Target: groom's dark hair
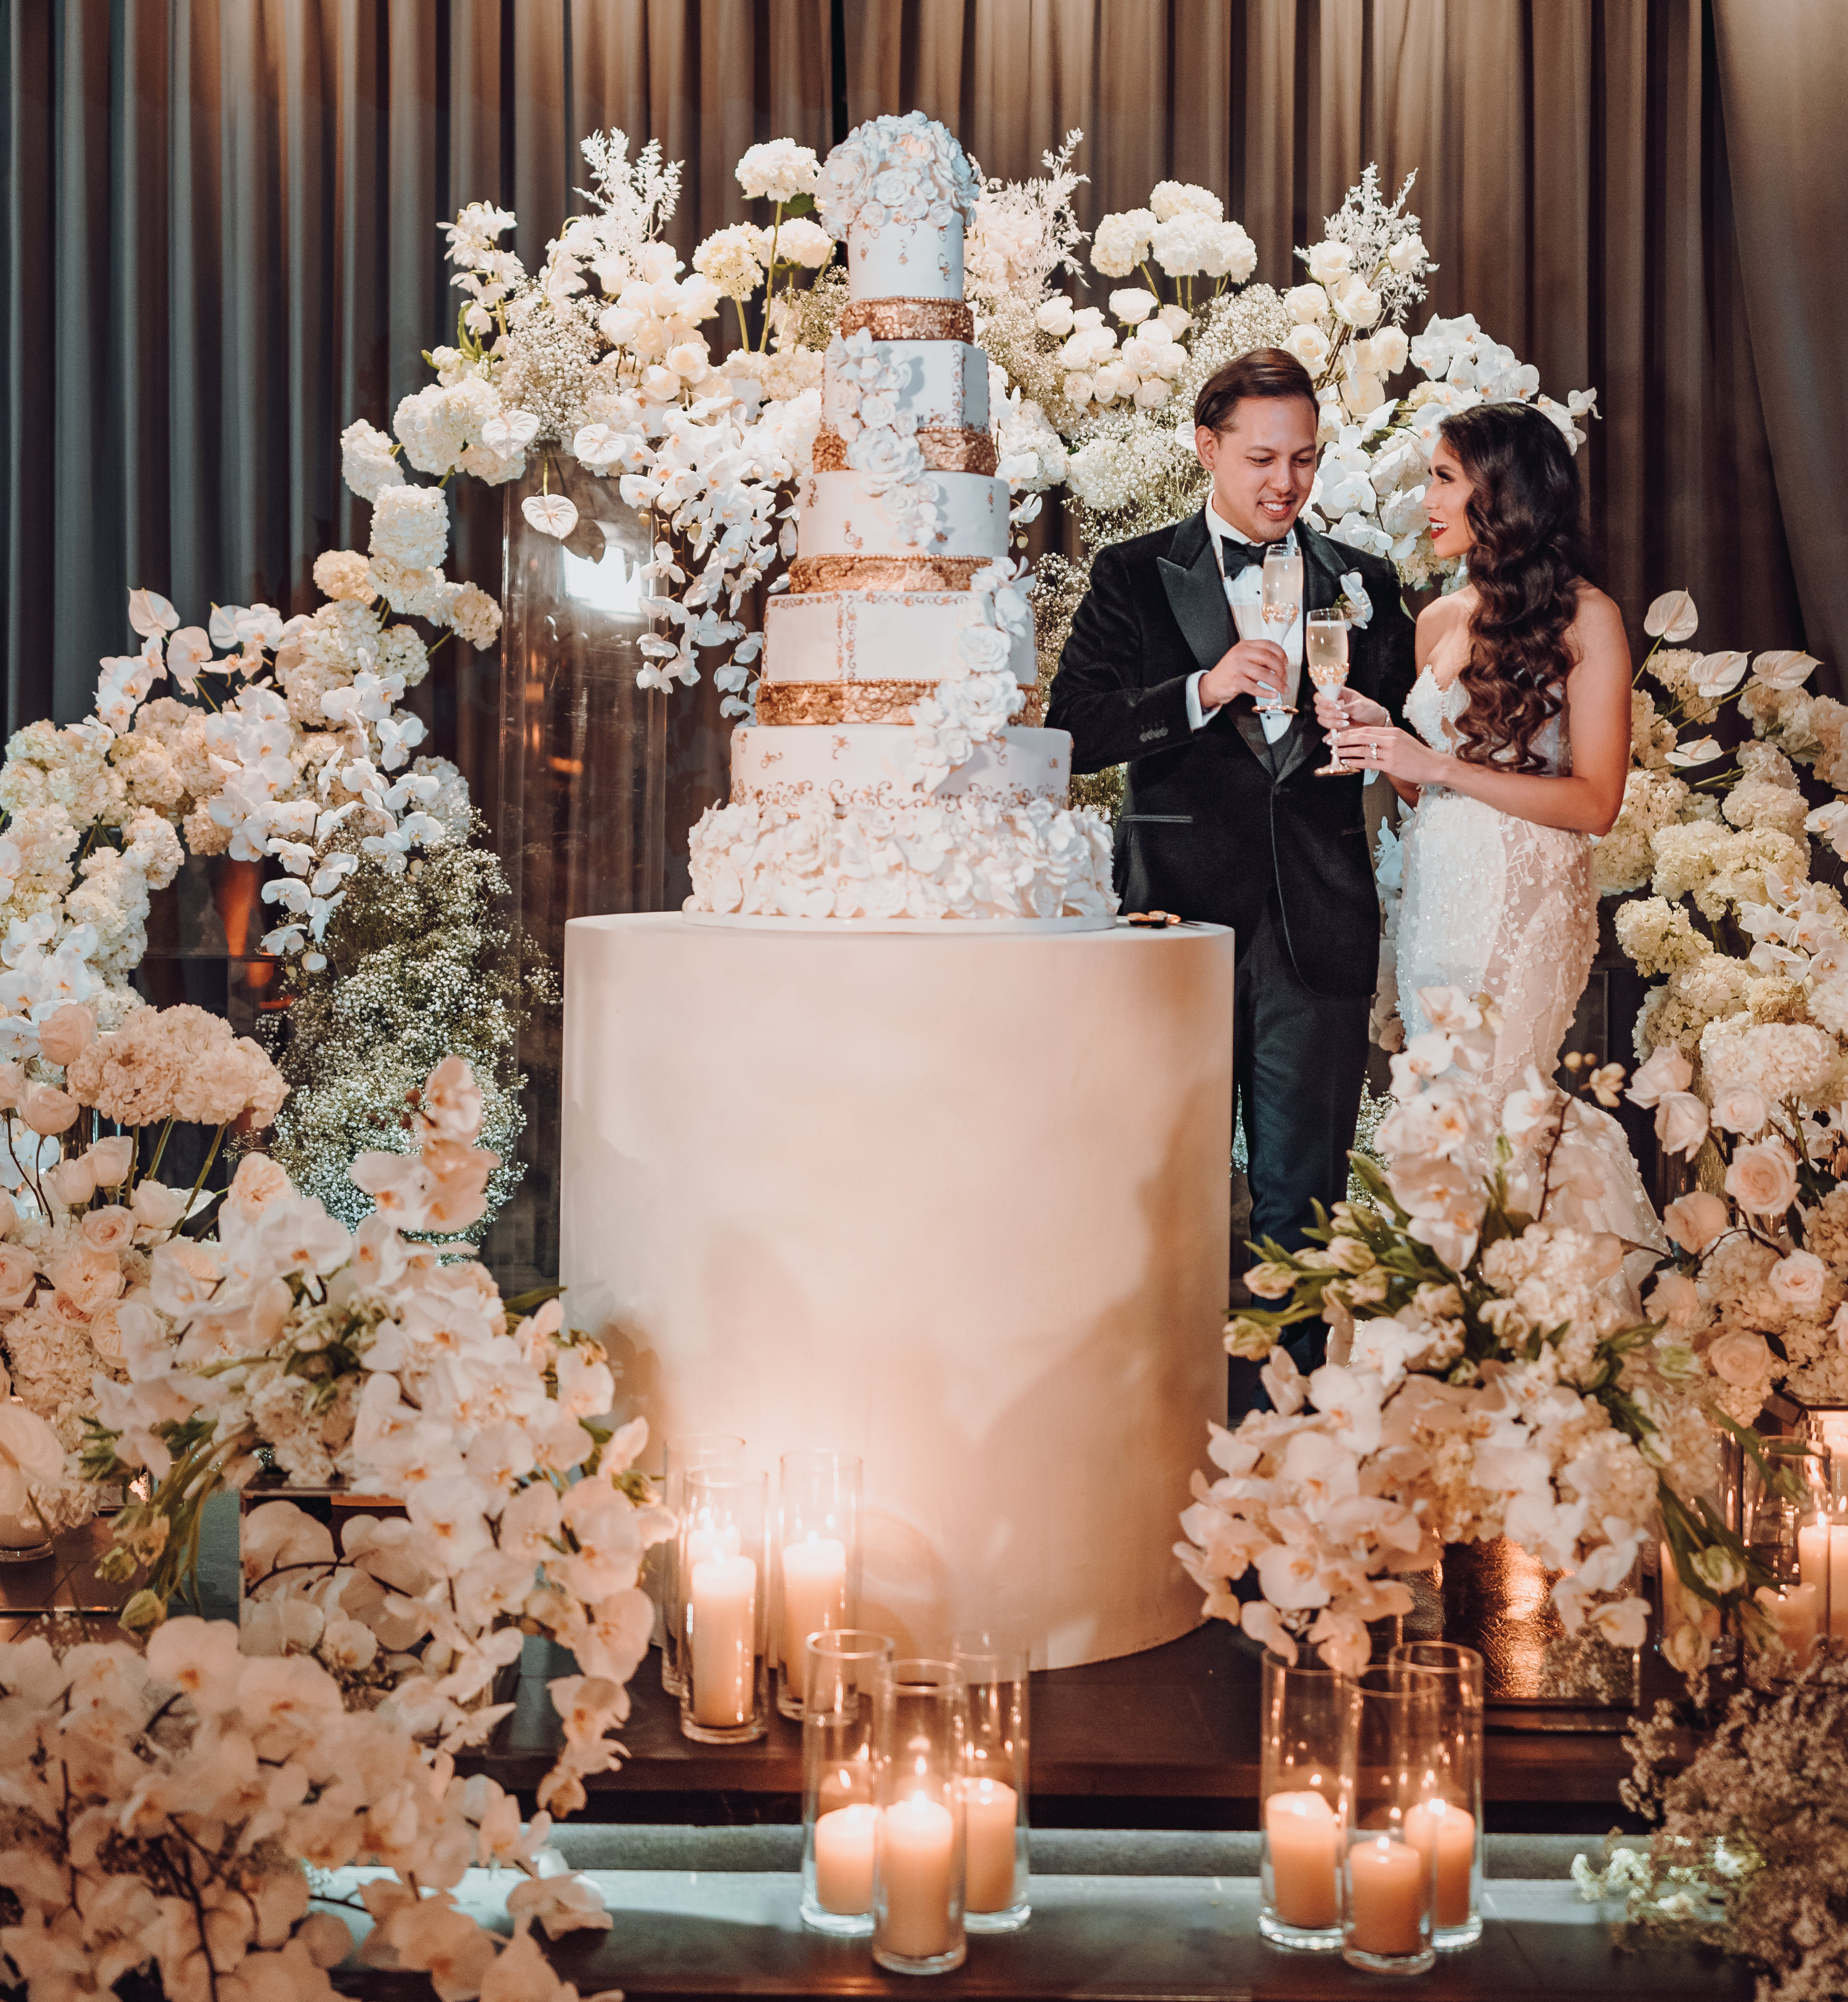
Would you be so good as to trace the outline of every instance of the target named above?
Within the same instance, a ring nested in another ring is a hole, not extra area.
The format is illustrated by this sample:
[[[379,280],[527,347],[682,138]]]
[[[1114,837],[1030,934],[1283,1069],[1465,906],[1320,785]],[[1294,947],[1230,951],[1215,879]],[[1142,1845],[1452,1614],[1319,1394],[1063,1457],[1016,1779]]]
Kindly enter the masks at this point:
[[[1210,376],[1200,390],[1194,405],[1194,424],[1218,432],[1235,423],[1237,404],[1246,399],[1279,399],[1299,396],[1317,410],[1313,379],[1302,362],[1282,348],[1268,347],[1250,350]]]

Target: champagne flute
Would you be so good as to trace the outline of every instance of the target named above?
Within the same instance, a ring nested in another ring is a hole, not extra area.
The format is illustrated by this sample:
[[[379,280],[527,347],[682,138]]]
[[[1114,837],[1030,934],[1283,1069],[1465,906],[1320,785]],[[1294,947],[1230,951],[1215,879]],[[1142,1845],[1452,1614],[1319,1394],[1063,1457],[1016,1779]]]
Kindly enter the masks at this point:
[[[1302,608],[1303,560],[1292,539],[1271,546],[1267,550],[1262,570],[1261,612],[1266,630],[1264,635],[1287,651],[1288,638]],[[1280,699],[1276,713],[1283,711]]]
[[[1241,640],[1271,640],[1274,636],[1267,621],[1268,615],[1260,601],[1235,602],[1231,607],[1236,630]],[[1287,706],[1282,691],[1271,691],[1256,700],[1256,712],[1261,716],[1288,715],[1295,713]]]
[[[1348,675],[1348,631],[1347,622],[1336,611],[1311,611],[1306,622],[1305,642],[1306,659],[1311,680],[1316,688],[1332,696],[1344,686]],[[1357,769],[1344,765],[1331,736],[1330,762],[1316,771],[1316,776],[1352,776]]]

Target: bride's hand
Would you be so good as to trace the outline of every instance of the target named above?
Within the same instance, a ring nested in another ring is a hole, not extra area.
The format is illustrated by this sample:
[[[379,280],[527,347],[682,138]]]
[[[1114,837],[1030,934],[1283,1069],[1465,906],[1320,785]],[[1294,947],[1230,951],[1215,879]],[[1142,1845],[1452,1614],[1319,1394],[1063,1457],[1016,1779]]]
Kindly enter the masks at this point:
[[[1339,731],[1335,745],[1342,762],[1362,770],[1379,770],[1408,786],[1419,787],[1443,782],[1443,769],[1449,761],[1416,736],[1383,721],[1377,724],[1352,725]],[[1378,711],[1378,704],[1368,705]]]
[[[1315,697],[1315,714],[1324,730],[1331,732],[1341,728],[1371,725],[1392,727],[1391,715],[1380,703],[1351,689],[1344,688],[1330,694],[1318,690]]]

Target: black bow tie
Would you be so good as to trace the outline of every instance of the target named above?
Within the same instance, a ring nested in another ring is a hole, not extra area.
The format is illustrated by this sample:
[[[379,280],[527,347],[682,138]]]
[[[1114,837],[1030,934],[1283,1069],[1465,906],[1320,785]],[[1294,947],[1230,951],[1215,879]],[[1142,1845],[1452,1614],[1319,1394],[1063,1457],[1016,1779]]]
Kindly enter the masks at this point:
[[[1281,544],[1251,546],[1230,536],[1219,536],[1219,541],[1224,576],[1229,581],[1238,577],[1247,566],[1262,567],[1271,547],[1281,547]]]

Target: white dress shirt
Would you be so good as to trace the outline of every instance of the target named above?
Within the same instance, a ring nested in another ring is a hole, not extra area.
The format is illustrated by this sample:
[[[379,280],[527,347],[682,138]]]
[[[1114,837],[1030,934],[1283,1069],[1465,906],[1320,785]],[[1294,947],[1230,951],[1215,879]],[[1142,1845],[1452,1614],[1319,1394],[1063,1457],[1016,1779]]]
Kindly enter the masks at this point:
[[[1226,580],[1222,541],[1227,536],[1244,543],[1247,539],[1219,515],[1209,495],[1204,511],[1229,605],[1261,603],[1262,572],[1260,565],[1246,565],[1236,579]],[[1303,658],[1303,611],[1299,608],[1297,619],[1281,642],[1289,666],[1285,699],[1290,709],[1296,706]],[[1197,731],[1203,727],[1219,705],[1209,709],[1202,705],[1198,687],[1206,670],[1198,670],[1187,678],[1186,696],[1190,728]],[[1294,718],[1285,713],[1266,714],[1260,710],[1259,714],[1267,741],[1274,743],[1288,731]]]

